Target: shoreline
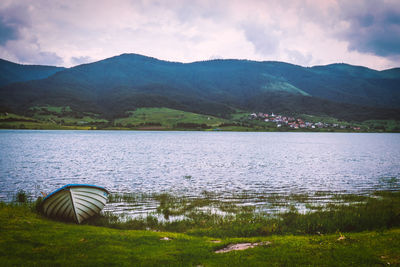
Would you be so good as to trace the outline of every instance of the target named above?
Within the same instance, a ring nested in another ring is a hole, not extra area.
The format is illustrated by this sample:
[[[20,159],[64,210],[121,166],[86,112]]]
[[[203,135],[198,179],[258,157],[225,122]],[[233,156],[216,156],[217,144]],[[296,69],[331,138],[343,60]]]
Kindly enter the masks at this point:
[[[32,211],[28,205],[7,205],[0,202],[0,227],[2,234],[2,242],[0,242],[0,260],[5,265],[22,265],[26,266],[39,265],[106,265],[129,266],[133,264],[143,266],[231,266],[240,265],[265,266],[266,262],[271,265],[308,266],[347,266],[396,265],[400,264],[400,228],[381,229],[356,232],[338,232],[330,234],[307,234],[261,235],[250,237],[215,237],[204,235],[194,235],[190,233],[178,233],[171,231],[136,230],[113,229],[106,227],[74,224],[60,222],[48,219]],[[231,247],[247,246],[248,249],[228,252]]]
[[[145,131],[154,132],[253,132],[284,133],[400,133],[400,131],[366,131],[344,130],[330,130],[332,129],[324,130],[309,130],[295,129],[284,131],[286,130],[268,130],[256,129],[258,130],[250,129],[237,130],[221,129],[216,130],[210,129],[173,129],[175,128],[167,129],[150,129],[152,128],[142,129],[120,128],[119,127],[109,128],[95,129],[91,129],[87,127],[71,126],[63,126],[65,127],[53,128],[48,127],[38,128],[0,128],[0,130],[37,130],[66,131],[130,131],[147,132]]]
[[[244,132],[400,132],[400,121],[388,118],[351,121],[341,120],[333,117],[299,114],[289,116],[276,114],[260,114],[241,112],[232,113],[229,117],[218,117],[165,108],[139,108],[134,111],[126,112],[125,117],[103,119],[99,114],[83,113],[79,115],[68,113],[65,107],[44,106],[33,109],[32,114],[25,116],[9,113],[0,113],[0,128],[7,129],[46,129],[51,130],[55,129],[76,130],[122,130],[145,131],[221,131]]]
[[[299,194],[279,195],[273,194],[250,197],[246,194],[227,198],[211,192],[206,192],[196,197],[188,197],[165,193],[110,193],[106,206],[103,212],[87,220],[84,224],[127,230],[147,230],[187,233],[198,236],[229,237],[245,237],[276,234],[332,234],[336,232],[359,232],[367,230],[389,229],[393,227],[400,227],[400,190],[389,190],[374,191],[369,194],[350,194],[322,192],[311,194]],[[25,191],[19,190],[10,202],[0,202],[7,206],[13,206],[23,204],[41,216],[42,197],[35,198],[27,195]]]

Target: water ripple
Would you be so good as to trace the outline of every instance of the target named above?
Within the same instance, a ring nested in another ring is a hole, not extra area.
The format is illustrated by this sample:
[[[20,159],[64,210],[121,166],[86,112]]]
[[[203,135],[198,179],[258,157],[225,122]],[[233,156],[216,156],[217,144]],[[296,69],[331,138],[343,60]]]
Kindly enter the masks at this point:
[[[228,195],[240,192],[267,193],[313,193],[322,191],[359,193],[379,189],[400,190],[400,134],[300,133],[242,133],[220,132],[152,132],[104,131],[34,131],[0,130],[0,200],[8,200],[18,189],[23,189],[33,196],[38,196],[41,191],[49,192],[67,183],[84,183],[101,185],[113,192],[126,192],[155,193],[166,192],[187,195],[198,195],[204,191],[222,193]]]

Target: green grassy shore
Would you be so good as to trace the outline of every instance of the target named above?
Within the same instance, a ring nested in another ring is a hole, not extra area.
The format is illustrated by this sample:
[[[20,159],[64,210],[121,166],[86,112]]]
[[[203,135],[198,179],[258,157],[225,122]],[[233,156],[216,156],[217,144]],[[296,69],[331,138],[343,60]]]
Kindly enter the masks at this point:
[[[0,265],[5,266],[21,265],[26,266],[52,266],[56,265],[67,266],[87,265],[108,266],[365,266],[400,265],[400,217],[399,192],[381,192],[373,196],[358,198],[352,195],[341,198],[351,200],[352,204],[339,204],[332,208],[329,204],[325,209],[304,214],[292,210],[275,217],[275,221],[266,220],[256,221],[255,217],[243,216],[243,214],[252,214],[251,210],[239,210],[235,218],[224,221],[211,219],[209,223],[203,224],[207,216],[200,212],[197,216],[203,216],[199,221],[193,220],[189,228],[174,226],[175,232],[165,224],[140,225],[128,220],[124,223],[106,221],[107,217],[99,218],[89,223],[98,225],[78,225],[71,223],[60,222],[45,218],[36,211],[35,203],[0,203]],[[222,253],[214,252],[231,244],[266,242],[262,245],[245,250]],[[259,229],[265,229],[274,224],[281,231],[259,232]],[[162,205],[176,206],[176,200],[166,200]],[[145,230],[139,230],[143,225]]]
[[[298,132],[400,132],[400,122],[392,120],[373,120],[361,122],[352,122],[340,121],[334,118],[299,114],[297,116],[313,123],[321,122],[340,125],[347,128],[334,127],[316,128],[304,128],[294,129],[286,126],[278,127],[272,122],[265,122],[262,120],[249,120],[249,113],[238,110],[228,118],[221,118],[209,115],[199,114],[166,108],[139,108],[133,111],[127,111],[124,117],[103,119],[99,114],[87,112],[81,112],[73,111],[69,106],[65,107],[44,106],[42,107],[33,107],[23,116],[10,113],[0,113],[0,129],[23,129],[74,130],[131,130],[184,131],[188,130],[195,131],[211,131],[216,130],[220,131],[285,132],[289,131]]]

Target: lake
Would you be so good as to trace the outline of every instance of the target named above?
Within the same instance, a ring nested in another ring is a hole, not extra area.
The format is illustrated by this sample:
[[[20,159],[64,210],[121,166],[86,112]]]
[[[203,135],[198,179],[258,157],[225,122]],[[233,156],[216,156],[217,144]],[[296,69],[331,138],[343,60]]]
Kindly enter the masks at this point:
[[[68,183],[80,183],[101,185],[112,192],[160,193],[166,192],[184,196],[196,196],[205,191],[228,197],[232,195],[244,193],[249,194],[314,194],[318,192],[331,192],[364,194],[376,190],[400,190],[400,134],[348,133],[283,133],[211,132],[78,131],[0,130],[0,201],[10,201],[17,190],[22,189],[35,197],[39,196],[41,190],[48,193]]]

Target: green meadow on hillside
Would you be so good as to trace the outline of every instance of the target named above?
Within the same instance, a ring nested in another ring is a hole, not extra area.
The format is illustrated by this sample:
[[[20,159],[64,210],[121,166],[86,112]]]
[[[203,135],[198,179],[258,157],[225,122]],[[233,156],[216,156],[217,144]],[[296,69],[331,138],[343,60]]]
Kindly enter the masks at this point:
[[[107,123],[108,121],[104,119],[100,118],[98,114],[87,112],[78,112],[74,111],[68,106],[64,107],[56,106],[35,106],[30,109],[28,113],[33,118],[39,121],[47,122],[67,126],[77,125],[80,126],[84,126],[88,124],[96,124]]]
[[[205,130],[240,131],[304,131],[327,132],[352,132],[356,131],[367,132],[400,132],[400,121],[392,120],[370,120],[362,122],[349,122],[337,119],[333,117],[302,114],[293,114],[289,115],[314,123],[321,122],[346,126],[345,129],[337,128],[293,129],[284,125],[278,129],[276,122],[266,122],[262,119],[250,119],[250,113],[242,110],[236,110],[227,118],[221,118],[209,115],[200,114],[168,108],[139,108],[135,110],[126,112],[123,117],[108,119],[103,118],[101,114],[77,111],[72,109],[68,106],[33,106],[24,116],[5,112],[0,113],[0,129],[64,129],[97,130],[103,129],[112,130]],[[360,130],[353,130],[356,126]]]
[[[126,127],[155,126],[161,126],[167,128],[179,128],[179,125],[191,124],[198,125],[207,125],[207,127],[216,127],[223,123],[227,122],[227,120],[211,116],[182,111],[166,108],[139,108],[134,111],[128,111],[129,117],[123,118],[119,118],[114,121],[114,125],[119,126]]]
[[[0,112],[0,129],[38,129],[45,130],[43,129],[52,130],[87,130],[91,128],[87,126],[77,125],[63,125],[54,121],[53,119],[42,120],[39,118],[35,118],[24,116],[22,116],[10,113],[5,114]]]

